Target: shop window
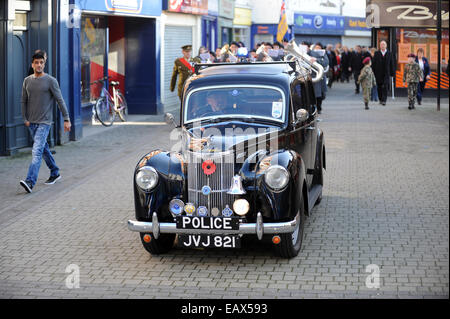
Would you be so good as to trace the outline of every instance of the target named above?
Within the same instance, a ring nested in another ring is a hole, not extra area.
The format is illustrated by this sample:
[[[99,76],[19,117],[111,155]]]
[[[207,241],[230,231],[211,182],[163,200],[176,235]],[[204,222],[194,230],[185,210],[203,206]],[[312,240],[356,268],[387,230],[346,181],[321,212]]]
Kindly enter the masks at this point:
[[[83,16],[81,22],[81,75],[82,97],[82,103],[88,103],[93,101],[98,98],[101,92],[102,86],[101,84],[89,84],[103,77],[107,74],[105,69],[106,53],[106,22],[104,17],[99,17]]]
[[[414,29],[410,28],[399,28],[396,30],[397,50],[397,62],[396,83],[396,87],[404,87],[402,81],[404,67],[408,60],[407,55],[411,53],[417,54],[418,49],[421,48],[424,50],[424,56],[427,58],[430,65],[431,73],[431,77],[429,81],[427,81],[426,88],[437,88],[437,82],[438,68],[437,70],[438,56],[437,33],[436,29],[422,29],[418,28]],[[441,88],[445,89],[449,89],[449,80],[447,74],[442,70],[447,64],[449,60],[449,30],[442,30],[441,52]]]
[[[239,42],[240,41],[244,43],[247,48],[250,44],[250,39],[249,28],[234,28],[233,31],[233,41]]]

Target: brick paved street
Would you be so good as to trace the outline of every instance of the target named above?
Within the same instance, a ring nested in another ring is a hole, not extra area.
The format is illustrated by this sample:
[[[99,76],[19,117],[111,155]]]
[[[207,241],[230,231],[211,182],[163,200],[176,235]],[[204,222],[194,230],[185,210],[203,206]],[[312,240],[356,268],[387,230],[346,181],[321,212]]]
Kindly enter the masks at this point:
[[[169,134],[172,127],[162,124],[162,116],[135,117],[140,121],[110,128],[94,127],[83,140],[56,147],[55,157],[63,178],[51,187],[42,184],[48,177],[48,169],[42,164],[39,181],[32,194],[25,194],[18,181],[26,176],[31,157],[29,149],[12,158],[0,158],[0,298],[321,298],[449,298],[449,124],[448,99],[442,101],[443,111],[436,112],[435,100],[425,99],[423,105],[413,112],[407,109],[406,98],[389,99],[386,107],[372,104],[370,110],[364,111],[361,95],[355,97],[351,84],[335,84],[324,103],[321,126],[324,131],[327,150],[327,167],[323,200],[306,222],[304,247],[298,257],[288,260],[274,258],[268,244],[250,238],[240,250],[187,250],[176,248],[167,255],[152,257],[142,247],[138,234],[128,231],[126,221],[134,218],[132,183],[134,166],[143,154],[154,148],[170,148]],[[380,270],[380,288],[366,288],[366,266],[377,264]],[[80,288],[66,288],[66,266],[76,264],[80,271]]]

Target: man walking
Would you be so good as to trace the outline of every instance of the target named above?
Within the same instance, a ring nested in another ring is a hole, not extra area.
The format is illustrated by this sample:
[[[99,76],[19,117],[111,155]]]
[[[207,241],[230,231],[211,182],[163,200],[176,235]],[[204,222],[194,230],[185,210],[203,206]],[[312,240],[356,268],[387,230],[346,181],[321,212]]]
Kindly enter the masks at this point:
[[[363,67],[363,62],[362,64],[363,58],[361,48],[361,46],[357,45],[355,49],[355,52],[352,53],[350,61],[350,66],[351,70],[353,73],[355,85],[355,94],[359,94],[360,90],[360,86],[358,82],[358,80],[361,70]]]
[[[387,49],[387,43],[384,41],[380,41],[380,50],[375,52],[372,62],[377,84],[379,101],[385,107],[386,103],[390,82],[390,78],[394,76],[394,64],[392,54]]]
[[[47,139],[53,119],[53,103],[55,99],[64,118],[64,131],[70,131],[71,125],[68,112],[59,87],[57,80],[44,72],[45,62],[45,56],[41,53],[35,53],[32,58],[32,67],[35,73],[25,78],[23,83],[21,103],[22,105],[22,114],[25,125],[28,129],[33,140],[32,161],[29,167],[26,179],[20,181],[20,185],[30,194],[36,182],[43,157],[50,171],[50,178],[44,183],[48,185],[54,184],[60,178],[59,169],[50,151]]]
[[[329,44],[328,44],[326,48],[326,52],[329,62],[328,82],[328,87],[331,88],[333,83],[335,79],[335,69],[337,66],[337,60],[336,55],[333,49],[333,45]]]
[[[188,77],[194,72],[194,68],[191,64],[191,57],[192,45],[186,45],[181,48],[182,50],[183,57],[175,59],[174,66],[171,81],[170,87],[170,91],[174,91],[178,75],[179,75],[178,84],[178,96],[181,101],[184,84]]]
[[[347,81],[348,84],[349,80],[349,79],[351,72],[350,73],[351,67],[350,69],[351,54],[347,46],[343,46],[343,51],[341,55],[341,67],[342,71],[341,76],[341,80],[342,82]]]

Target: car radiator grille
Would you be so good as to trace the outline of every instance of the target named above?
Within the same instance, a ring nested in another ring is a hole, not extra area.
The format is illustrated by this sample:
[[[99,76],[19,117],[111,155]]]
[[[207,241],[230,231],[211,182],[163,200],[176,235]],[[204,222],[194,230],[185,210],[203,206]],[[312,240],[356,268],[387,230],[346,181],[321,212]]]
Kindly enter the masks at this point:
[[[188,201],[194,204],[196,207],[203,206],[207,207],[210,215],[213,208],[218,208],[220,213],[227,205],[232,209],[233,199],[234,196],[226,193],[231,186],[232,180],[234,173],[234,158],[232,152],[222,153],[202,153],[188,152],[188,194]],[[217,168],[214,173],[210,175],[206,175],[202,168],[202,163],[206,160],[212,160]],[[208,195],[203,195],[202,188],[207,185],[211,188],[211,193]]]

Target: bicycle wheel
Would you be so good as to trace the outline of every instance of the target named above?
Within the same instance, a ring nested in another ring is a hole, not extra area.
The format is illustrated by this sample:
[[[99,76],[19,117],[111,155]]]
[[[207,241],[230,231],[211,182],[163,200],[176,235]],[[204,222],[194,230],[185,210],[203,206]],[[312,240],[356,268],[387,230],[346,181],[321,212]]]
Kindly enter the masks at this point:
[[[100,121],[103,126],[110,126],[112,125],[114,120],[115,114],[114,109],[113,111],[111,100],[108,104],[106,97],[101,97],[103,98],[98,99],[95,106],[95,111],[97,119]]]
[[[122,122],[125,122],[127,120],[128,114],[128,109],[126,100],[122,93],[118,93],[117,95],[119,96],[117,97],[118,103],[118,107],[117,111],[120,119],[121,119]]]

